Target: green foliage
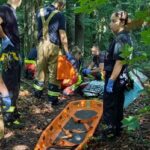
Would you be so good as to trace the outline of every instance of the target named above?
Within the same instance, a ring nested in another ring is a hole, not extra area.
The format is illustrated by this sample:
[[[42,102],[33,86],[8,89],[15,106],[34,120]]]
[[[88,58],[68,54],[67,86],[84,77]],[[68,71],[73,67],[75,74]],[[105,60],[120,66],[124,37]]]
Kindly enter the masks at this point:
[[[133,54],[134,52],[134,48],[130,46],[127,44],[123,47],[122,52],[120,55],[120,56],[125,59],[122,61],[123,63],[124,64],[134,65],[136,63],[140,63],[142,59],[142,61],[148,60],[147,59],[147,54],[143,51],[142,53],[142,50],[139,56],[137,55],[138,56],[133,56],[132,59],[130,58]]]
[[[150,16],[149,18],[150,14],[150,10],[147,9],[142,11],[137,11],[135,15],[135,19],[141,19],[146,21],[150,21]]]
[[[127,117],[129,118],[125,118],[122,120],[123,126],[123,127],[127,128],[128,133],[129,132],[134,131],[138,129],[139,129],[140,126],[139,121],[136,117],[132,116]]]
[[[143,114],[150,113],[150,106],[145,106],[145,107],[139,110],[138,112],[141,114]],[[150,102],[150,99],[149,100]]]
[[[130,57],[133,53],[134,48],[127,44],[125,44],[124,47],[123,47],[121,52],[123,52],[119,55],[123,58],[124,58],[123,64],[124,63],[129,63],[130,59]]]
[[[77,0],[77,3],[81,4],[77,7],[76,6],[75,13],[85,13],[90,14],[91,13],[99,7],[107,2],[107,0],[91,0],[93,1],[89,0]]]
[[[52,3],[54,1],[52,0],[44,0],[44,4],[46,5]]]
[[[0,0],[0,5],[3,5],[1,4],[6,3],[6,0]]]
[[[144,44],[149,45],[150,45],[150,29],[148,29],[146,30],[141,32],[141,42],[144,42]]]

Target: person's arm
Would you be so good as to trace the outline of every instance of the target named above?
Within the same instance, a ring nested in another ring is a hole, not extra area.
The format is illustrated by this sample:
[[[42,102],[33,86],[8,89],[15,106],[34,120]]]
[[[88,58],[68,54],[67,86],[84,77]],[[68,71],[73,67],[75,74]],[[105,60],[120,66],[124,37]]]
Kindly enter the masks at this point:
[[[113,92],[113,88],[115,80],[116,80],[120,73],[123,66],[122,62],[123,58],[120,57],[120,56],[122,49],[122,43],[119,43],[119,42],[115,44],[114,52],[113,57],[116,61],[114,66],[113,71],[109,79],[106,87],[106,91],[109,93],[112,93]]]
[[[119,75],[121,70],[123,66],[122,61],[120,60],[116,60],[116,62],[112,73],[110,79],[112,80],[116,80]]]
[[[92,68],[91,73],[95,73],[100,72],[100,67],[98,67],[93,69]]]
[[[65,30],[59,30],[59,32],[61,43],[66,53],[68,53],[69,52],[68,47],[68,41],[67,37],[66,32]]]
[[[104,63],[101,63],[99,64],[100,72],[102,72],[104,71]]]
[[[99,65],[100,66],[92,70],[92,73],[99,72],[103,72],[104,68],[104,63],[100,63]]]
[[[90,65],[89,64],[88,69],[92,69],[94,66],[94,62],[92,61]]]
[[[3,30],[1,25],[3,22],[3,20],[0,16],[0,38],[5,38],[6,36],[6,35]]]
[[[66,23],[65,18],[63,14],[64,13],[58,13],[59,21],[59,33],[60,39],[62,46],[63,47],[66,54],[69,54],[68,43],[68,41],[66,31]]]

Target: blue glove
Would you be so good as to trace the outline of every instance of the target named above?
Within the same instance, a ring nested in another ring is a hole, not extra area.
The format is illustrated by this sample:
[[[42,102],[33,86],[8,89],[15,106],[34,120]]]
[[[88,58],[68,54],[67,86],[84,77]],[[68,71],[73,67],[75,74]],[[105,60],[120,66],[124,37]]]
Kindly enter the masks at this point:
[[[3,97],[2,100],[5,107],[6,105],[6,110],[9,109],[10,105],[11,107],[11,100],[9,96],[7,97]]]
[[[14,46],[10,39],[6,36],[6,37],[2,39],[2,50],[5,50],[9,45],[14,47]]]
[[[83,74],[87,75],[91,73],[91,69],[90,69],[86,68],[88,69],[83,69],[82,72]]]
[[[67,54],[66,52],[66,56],[69,61],[73,59],[72,55],[68,52]]]
[[[109,79],[106,87],[106,91],[109,93],[112,93],[113,91],[114,80],[110,79]]]

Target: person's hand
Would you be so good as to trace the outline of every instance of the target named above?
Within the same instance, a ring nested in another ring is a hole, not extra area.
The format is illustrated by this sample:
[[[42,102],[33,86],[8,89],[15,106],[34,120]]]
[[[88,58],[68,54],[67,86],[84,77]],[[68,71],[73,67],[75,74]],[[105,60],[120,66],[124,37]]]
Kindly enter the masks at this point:
[[[67,59],[70,61],[74,58],[72,56],[68,51],[66,54]]]
[[[113,91],[114,80],[110,79],[109,79],[106,87],[106,91],[109,93],[112,93]]]
[[[10,44],[10,46],[14,47],[14,46],[10,39],[6,36],[5,38],[2,38],[2,50],[5,50]]]
[[[86,68],[88,69],[83,69],[82,72],[83,74],[87,75],[91,73],[91,69],[90,69]]]

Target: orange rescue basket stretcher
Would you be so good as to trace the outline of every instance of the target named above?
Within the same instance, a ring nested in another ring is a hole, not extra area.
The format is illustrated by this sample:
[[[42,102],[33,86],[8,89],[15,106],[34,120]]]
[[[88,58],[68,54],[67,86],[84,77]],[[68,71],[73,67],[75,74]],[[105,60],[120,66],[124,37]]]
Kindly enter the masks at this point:
[[[66,148],[70,149],[72,148],[76,150],[82,150],[84,145],[88,142],[89,138],[93,136],[93,135],[102,116],[103,108],[103,103],[99,100],[76,100],[78,101],[73,101],[68,104],[62,111],[48,126],[43,132],[37,144],[36,145],[34,150],[50,150],[55,148],[57,149],[61,149]]]

